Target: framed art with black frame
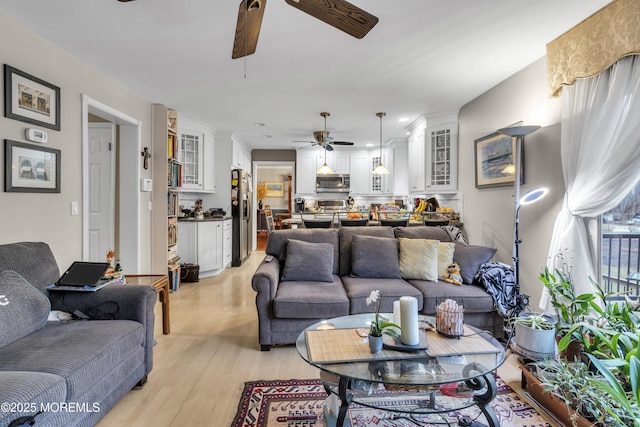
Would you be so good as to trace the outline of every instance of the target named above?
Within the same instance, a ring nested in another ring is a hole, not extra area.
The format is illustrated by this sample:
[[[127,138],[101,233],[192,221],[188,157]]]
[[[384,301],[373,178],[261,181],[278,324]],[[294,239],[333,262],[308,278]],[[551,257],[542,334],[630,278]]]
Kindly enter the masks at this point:
[[[13,119],[59,131],[60,127],[60,88],[36,77],[5,64],[4,69],[4,116]]]
[[[496,132],[475,140],[475,185],[478,189],[501,186],[514,186],[516,139],[506,135]],[[524,184],[524,142],[521,145],[520,184]]]
[[[5,192],[21,192],[60,193],[61,150],[53,149],[9,140],[5,140],[5,179],[4,188]]]

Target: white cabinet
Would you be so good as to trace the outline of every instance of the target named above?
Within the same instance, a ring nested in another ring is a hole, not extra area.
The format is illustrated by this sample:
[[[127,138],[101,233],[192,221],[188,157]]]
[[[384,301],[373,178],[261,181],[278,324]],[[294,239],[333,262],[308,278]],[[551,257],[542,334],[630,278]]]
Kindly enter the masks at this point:
[[[232,235],[233,237],[232,228],[232,219],[228,219],[223,221],[223,237],[222,235],[223,242],[223,266],[226,267],[230,266],[232,261]]]
[[[182,164],[182,186],[181,190],[192,192],[215,192],[215,145],[214,133],[207,125],[182,119],[179,124],[178,139],[179,137],[179,155],[178,159]]]
[[[337,174],[349,174],[350,170],[349,159],[350,157],[346,150],[339,148],[334,148],[334,151],[326,153],[326,160],[329,167]],[[325,159],[324,154],[324,149],[323,151],[318,157],[316,164],[318,166],[318,170],[324,163]]]
[[[394,142],[383,151],[383,163],[390,172],[390,174],[384,176],[383,187],[385,195],[405,196],[409,192],[408,167],[407,169],[408,159],[408,150],[406,140],[399,142]]]
[[[428,127],[426,134],[428,151],[427,156],[427,179],[429,191],[438,191],[457,190],[457,150],[458,146],[457,139],[457,123],[448,123],[440,125]]]
[[[371,182],[372,170],[370,157],[368,149],[361,151],[355,151],[351,152],[349,164],[350,170],[350,194],[355,195],[365,195],[371,193]]]
[[[193,222],[181,221],[178,224],[179,231],[181,238],[178,243],[178,252],[183,263],[189,263],[198,264],[201,278],[217,274],[224,268],[224,244],[223,231],[224,221],[195,221]]]
[[[251,149],[247,146],[234,135],[232,138],[232,166],[235,168],[242,169],[247,171],[251,171]]]
[[[457,167],[458,159],[457,154],[458,148],[457,113],[445,113],[421,118],[412,126],[408,144],[408,168],[409,192],[421,194],[457,190]]]
[[[425,132],[425,128],[420,126],[412,131],[408,141],[408,169],[409,191],[412,193],[422,193],[426,191],[425,154],[425,142],[424,138]]]
[[[316,162],[317,153],[311,150],[306,151],[302,150],[296,154],[296,194],[316,194],[316,173],[317,169]]]

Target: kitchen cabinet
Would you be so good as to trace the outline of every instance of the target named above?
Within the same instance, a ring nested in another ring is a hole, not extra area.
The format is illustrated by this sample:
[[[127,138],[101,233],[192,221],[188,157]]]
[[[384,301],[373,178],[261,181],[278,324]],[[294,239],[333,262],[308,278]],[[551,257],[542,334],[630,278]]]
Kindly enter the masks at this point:
[[[351,152],[349,161],[350,177],[350,194],[355,195],[366,195],[371,193],[371,182],[372,170],[370,156],[368,150],[363,150],[361,151],[355,151]]]
[[[215,142],[213,130],[207,125],[186,120],[181,120],[178,133],[180,145],[179,150],[179,160],[183,166],[181,190],[189,192],[215,192]]]
[[[408,143],[408,176],[410,193],[421,194],[457,190],[457,166],[458,160],[457,156],[458,148],[457,113],[448,113],[423,117],[416,121],[412,127]]]
[[[345,149],[341,148],[335,148],[334,146],[334,151],[328,152],[326,154],[326,160],[329,167],[337,174],[350,174],[349,153]],[[325,150],[323,149],[321,154],[319,154],[316,163],[318,169],[323,165],[325,160],[324,153]]]
[[[232,164],[233,168],[245,170],[251,172],[251,149],[233,135],[232,138]]]
[[[407,169],[408,157],[408,149],[406,139],[399,141],[394,141],[386,147],[383,153],[383,164],[391,173],[383,177],[383,191],[385,195],[405,196],[409,191],[408,168]]]
[[[408,141],[408,171],[409,191],[412,193],[424,193],[426,189],[425,156],[425,142],[424,138],[425,132],[425,128],[421,126],[412,131]]]
[[[223,221],[223,233],[222,237],[223,241],[223,267],[227,267],[231,265],[232,259],[232,240],[233,236],[232,227],[232,219],[227,219]]]
[[[205,277],[215,275],[224,270],[224,236],[223,229],[225,225],[225,221],[178,221],[178,227],[181,238],[178,244],[178,253],[183,263],[191,263],[199,265],[200,277]]]
[[[300,150],[296,156],[296,194],[316,194],[316,175],[317,167],[316,163],[317,157],[317,153],[312,150]]]
[[[427,165],[428,189],[431,191],[440,191],[457,190],[457,151],[458,147],[457,138],[457,123],[446,123],[441,125],[428,127],[426,132],[428,153],[427,158]]]

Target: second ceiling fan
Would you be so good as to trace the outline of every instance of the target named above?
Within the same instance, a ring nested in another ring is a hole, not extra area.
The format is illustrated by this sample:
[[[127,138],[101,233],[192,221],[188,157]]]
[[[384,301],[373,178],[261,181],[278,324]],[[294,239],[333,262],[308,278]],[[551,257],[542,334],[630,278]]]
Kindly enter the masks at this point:
[[[363,38],[378,22],[378,18],[345,0],[284,0],[291,6],[359,39]],[[255,53],[262,21],[267,0],[242,0],[239,6],[237,23],[232,54],[232,59],[240,58]]]
[[[328,151],[333,151],[334,147],[332,146],[337,145],[351,146],[355,143],[346,141],[334,141],[327,129],[326,122],[326,118],[331,114],[328,112],[321,112],[320,114],[324,119],[324,130],[320,131],[314,131],[313,134],[315,141],[293,141],[296,142],[308,142],[321,147]]]

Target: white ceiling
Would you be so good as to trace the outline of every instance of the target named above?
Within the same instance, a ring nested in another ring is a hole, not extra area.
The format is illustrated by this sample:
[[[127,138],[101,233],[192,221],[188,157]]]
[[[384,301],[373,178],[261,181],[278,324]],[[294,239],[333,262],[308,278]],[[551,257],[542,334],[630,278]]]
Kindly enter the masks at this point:
[[[234,130],[251,148],[297,148],[311,144],[291,142],[295,140],[313,140],[312,131],[324,129],[320,111],[328,111],[327,128],[336,140],[379,144],[379,120],[374,113],[384,110],[383,139],[405,138],[406,123],[397,123],[400,116],[414,120],[421,115],[456,109],[546,54],[546,44],[608,3],[609,0],[357,0],[351,2],[378,17],[380,22],[360,41],[288,5],[282,0],[268,0],[256,53],[244,59],[230,59],[240,0],[138,0],[124,4],[115,0],[0,0],[1,10],[146,99],[176,109],[181,117],[209,123],[218,130]]]

